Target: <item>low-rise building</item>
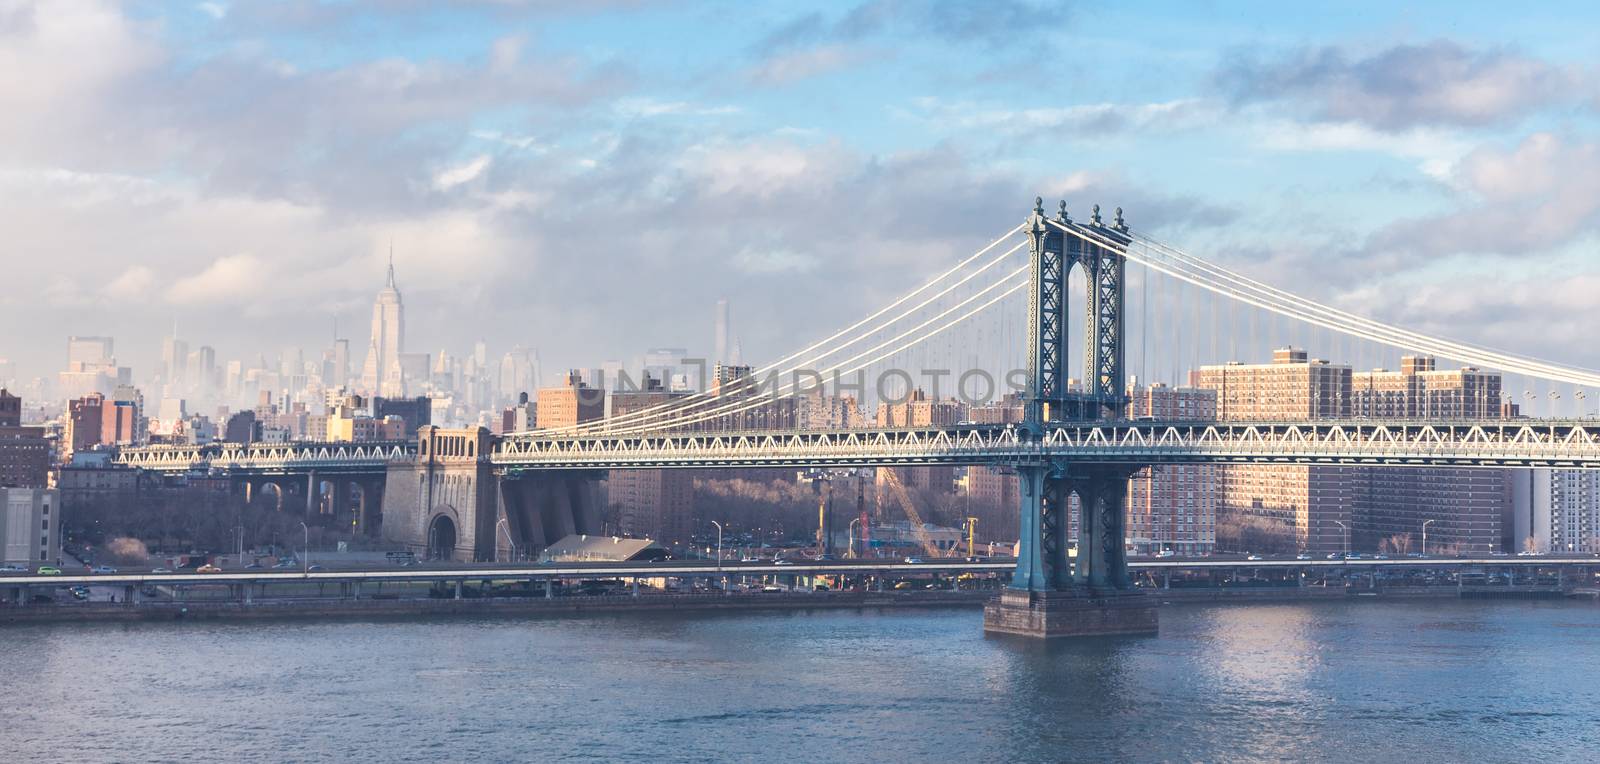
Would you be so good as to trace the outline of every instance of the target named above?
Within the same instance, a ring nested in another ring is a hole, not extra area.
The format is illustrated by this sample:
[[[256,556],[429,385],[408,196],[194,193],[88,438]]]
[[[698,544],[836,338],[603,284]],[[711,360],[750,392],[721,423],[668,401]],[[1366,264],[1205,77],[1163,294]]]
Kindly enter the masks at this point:
[[[38,566],[58,561],[61,553],[60,494],[54,489],[35,487],[0,487],[0,544],[1,563]]]

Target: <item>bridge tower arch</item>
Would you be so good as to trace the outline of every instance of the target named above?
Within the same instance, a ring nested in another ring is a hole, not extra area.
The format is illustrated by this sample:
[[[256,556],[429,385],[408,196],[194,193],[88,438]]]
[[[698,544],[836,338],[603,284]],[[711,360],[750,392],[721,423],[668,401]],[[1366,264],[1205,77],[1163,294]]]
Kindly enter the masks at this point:
[[[459,541],[459,515],[452,506],[443,505],[436,507],[427,527],[426,555],[428,559],[441,560],[455,560]]]
[[[1129,477],[1138,467],[1081,463],[1062,457],[1045,457],[1017,462],[1021,506],[1017,568],[1007,589],[985,608],[985,631],[1040,637],[1144,633],[1156,631],[1156,611],[1131,585],[1125,560],[1123,510]],[[1111,225],[1103,222],[1098,205],[1086,224],[1072,221],[1063,202],[1054,218],[1048,218],[1040,198],[1025,223],[1031,254],[1028,347],[1028,385],[1022,430],[1026,438],[1039,440],[1060,424],[1124,418],[1128,401],[1124,377],[1125,246],[1131,241],[1119,209]],[[1070,276],[1075,267],[1085,272],[1085,314],[1082,320],[1084,378],[1076,388],[1070,382],[1068,351]],[[1080,509],[1077,539],[1069,538],[1071,500],[1076,496]]]

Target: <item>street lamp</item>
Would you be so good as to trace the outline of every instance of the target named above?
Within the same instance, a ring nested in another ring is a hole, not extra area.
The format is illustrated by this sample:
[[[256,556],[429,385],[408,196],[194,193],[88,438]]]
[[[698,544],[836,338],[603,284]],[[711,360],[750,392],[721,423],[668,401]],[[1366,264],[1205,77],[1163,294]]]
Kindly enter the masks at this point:
[[[722,546],[723,526],[719,521],[711,520],[712,524],[716,526],[717,530],[717,558],[716,569],[721,574],[723,563],[723,550]],[[724,594],[728,594],[728,580],[726,576],[719,576],[720,585]]]
[[[1338,525],[1343,529],[1343,553],[1345,558],[1349,558],[1349,530],[1347,525],[1343,521],[1334,520],[1333,522]]]
[[[723,526],[719,521],[712,520],[710,521],[717,529],[717,569],[720,573],[722,567],[723,553],[722,546]]]
[[[1436,521],[1436,519],[1428,519],[1423,522],[1421,526],[1421,552],[1424,557],[1427,556],[1427,549],[1426,545],[1427,541],[1427,531],[1428,525]]]
[[[307,525],[303,520],[299,523],[302,526],[304,539],[303,544],[303,553],[302,557],[303,569],[303,573],[308,575],[309,569],[309,530]]]
[[[861,517],[853,518],[847,528],[848,540],[848,554],[853,558],[858,558],[859,556],[854,549],[854,544],[855,540],[854,529],[857,524],[861,522]]]
[[[497,529],[503,530],[507,539],[512,557],[512,561],[515,562],[517,558],[517,552],[515,543],[513,538],[509,531],[508,523],[506,518],[502,517],[497,522]]]

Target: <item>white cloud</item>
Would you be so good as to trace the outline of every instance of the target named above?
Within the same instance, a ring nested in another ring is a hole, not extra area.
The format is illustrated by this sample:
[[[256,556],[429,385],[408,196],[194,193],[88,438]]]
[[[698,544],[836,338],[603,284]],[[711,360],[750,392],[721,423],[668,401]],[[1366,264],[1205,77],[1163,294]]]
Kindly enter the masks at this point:
[[[196,9],[215,20],[221,20],[227,15],[228,9],[226,5],[215,2],[201,2],[196,5]]]
[[[487,155],[480,155],[468,161],[442,170],[435,174],[433,181],[433,188],[442,191],[446,191],[477,179],[488,169],[492,162],[492,158]]]
[[[703,106],[684,101],[664,101],[641,97],[631,97],[618,100],[613,106],[619,114],[629,117],[687,116],[726,116],[740,113],[741,109],[732,105]]]
[[[150,268],[140,265],[135,265],[129,267],[101,289],[102,294],[113,299],[139,299],[148,298],[156,282],[155,274]]]
[[[281,289],[287,285],[274,283],[268,278],[269,274],[262,260],[251,254],[240,254],[219,258],[200,273],[178,280],[167,292],[168,301],[178,304],[200,304],[237,301],[248,297],[257,290]]]
[[[1472,149],[1472,145],[1458,130],[1418,127],[1392,132],[1385,132],[1358,122],[1303,123],[1277,119],[1269,119],[1252,125],[1251,129],[1256,135],[1256,145],[1270,150],[1290,152],[1364,152],[1392,156],[1416,163],[1419,170],[1437,180],[1447,180],[1457,162]]]
[[[937,97],[916,98],[915,105],[920,111],[911,113],[911,117],[934,124],[972,130],[998,131],[1011,135],[1036,135],[1061,131],[1082,134],[1107,134],[1151,130],[1174,130],[1187,129],[1213,124],[1221,112],[1217,105],[1200,99],[1184,99],[1147,103],[1100,103],[1018,109],[964,102],[947,102]]]

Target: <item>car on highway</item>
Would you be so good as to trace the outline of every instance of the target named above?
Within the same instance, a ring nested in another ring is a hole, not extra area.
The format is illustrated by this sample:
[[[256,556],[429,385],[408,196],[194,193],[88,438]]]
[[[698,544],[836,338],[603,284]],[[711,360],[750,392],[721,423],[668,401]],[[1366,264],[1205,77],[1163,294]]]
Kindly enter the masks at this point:
[[[118,572],[117,568],[107,565],[100,565],[93,568],[91,572],[97,574],[114,574]]]
[[[899,581],[892,588],[895,590],[908,590],[914,588],[914,584],[909,581]]]
[[[196,569],[197,573],[207,574],[222,573],[223,569],[215,565],[209,564],[205,564]]]
[[[924,562],[922,558],[913,556],[909,556],[904,559],[904,563],[909,564],[920,564]]]
[[[316,564],[312,564],[305,569],[310,572],[324,571],[324,567],[320,565]]]
[[[173,572],[170,568],[162,567],[151,568],[150,573],[155,574],[169,574]]]
[[[741,558],[740,558],[739,562],[744,563],[754,563],[761,562],[761,558],[756,557],[752,556],[746,556]]]
[[[63,575],[60,568],[53,566],[40,566],[36,571],[36,575],[49,576]]]
[[[27,573],[29,569],[24,566],[12,564],[7,564],[9,565],[0,566],[0,573]]]
[[[786,559],[774,559],[771,564],[776,565],[791,565],[795,564],[790,560]]]
[[[780,593],[786,590],[783,587],[775,585],[766,585],[761,588],[762,593]]]
[[[1326,556],[1326,560],[1336,560],[1341,559],[1342,555],[1339,553],[1331,553]]]
[[[1155,555],[1155,557],[1160,558],[1170,558],[1176,556],[1176,552],[1172,550],[1162,550]]]
[[[1261,555],[1257,554],[1249,554],[1246,558],[1247,561],[1260,561],[1264,559]]]
[[[83,586],[77,586],[69,589],[69,593],[77,600],[81,601],[85,601],[89,599],[90,595],[88,588]]]
[[[1295,560],[1311,560],[1313,559],[1312,555],[1304,553],[1295,555]]]
[[[281,559],[271,567],[275,569],[285,569],[298,567],[299,563],[292,559]]]

